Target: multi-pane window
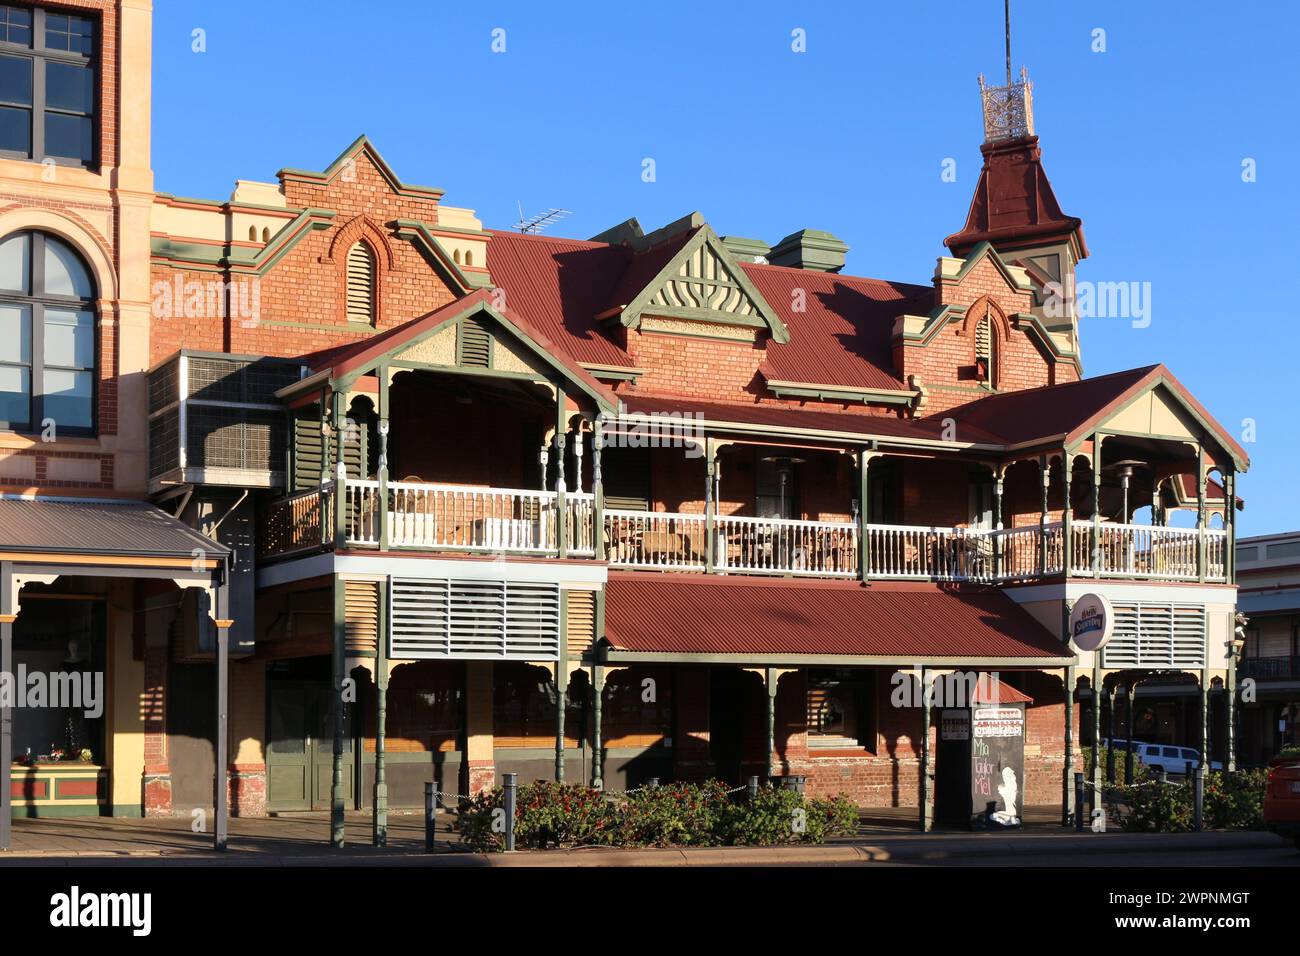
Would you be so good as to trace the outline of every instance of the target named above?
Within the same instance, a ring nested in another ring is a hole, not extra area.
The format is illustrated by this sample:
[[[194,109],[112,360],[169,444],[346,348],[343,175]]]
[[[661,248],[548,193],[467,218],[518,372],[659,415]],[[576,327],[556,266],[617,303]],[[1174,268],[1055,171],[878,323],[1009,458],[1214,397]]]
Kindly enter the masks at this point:
[[[53,425],[59,433],[88,434],[94,430],[96,331],[93,284],[90,273],[78,254],[62,240],[42,232],[21,232],[0,239],[0,429],[38,431]]]
[[[0,4],[0,155],[93,166],[95,162],[95,21],[86,17]]]

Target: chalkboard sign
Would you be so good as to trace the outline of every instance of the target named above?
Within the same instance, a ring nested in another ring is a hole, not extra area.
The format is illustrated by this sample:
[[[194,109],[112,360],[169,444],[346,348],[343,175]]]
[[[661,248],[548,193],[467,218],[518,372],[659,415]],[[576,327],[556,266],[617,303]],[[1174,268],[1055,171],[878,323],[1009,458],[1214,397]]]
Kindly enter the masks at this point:
[[[1023,807],[1024,779],[1025,707],[1019,703],[977,704],[972,708],[970,749],[971,769],[971,810],[974,823],[992,827],[1014,827],[1020,825]],[[986,812],[990,803],[995,804],[992,815]]]

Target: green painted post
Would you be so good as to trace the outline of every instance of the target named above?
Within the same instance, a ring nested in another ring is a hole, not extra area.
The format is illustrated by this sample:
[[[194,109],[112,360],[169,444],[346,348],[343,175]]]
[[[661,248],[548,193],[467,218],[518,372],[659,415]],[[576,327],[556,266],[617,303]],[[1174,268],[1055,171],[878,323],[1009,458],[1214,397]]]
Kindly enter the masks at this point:
[[[1099,578],[1101,574],[1101,516],[1100,511],[1101,489],[1101,452],[1102,438],[1094,435],[1094,443],[1092,461],[1093,521],[1091,547],[1091,561],[1094,578]]]
[[[388,791],[386,779],[386,698],[388,683],[387,651],[386,647],[390,594],[386,581],[380,587],[378,634],[375,663],[376,703],[375,772],[372,838],[373,846],[382,847],[387,846],[388,826]]]
[[[1092,680],[1093,724],[1091,763],[1090,772],[1093,785],[1090,807],[1095,811],[1099,805],[1099,798],[1102,781],[1099,754],[1101,723],[1102,687],[1103,682],[1099,654],[1094,652],[1095,661]]]
[[[859,510],[858,543],[859,577],[862,582],[867,583],[870,579],[870,552],[868,526],[870,522],[870,489],[869,474],[870,464],[874,456],[868,449],[864,448],[859,453]]]
[[[933,824],[932,809],[930,803],[929,756],[929,742],[932,719],[931,709],[932,699],[928,682],[927,669],[921,668],[921,683],[923,718],[920,760],[920,832],[930,832]]]
[[[775,771],[774,755],[775,745],[775,705],[778,688],[779,676],[773,668],[767,667],[765,674],[765,681],[767,694],[766,711],[766,739],[767,745],[766,752],[765,771],[767,779],[771,782]]]
[[[343,746],[345,730],[344,701],[346,623],[345,618],[345,586],[343,581],[336,573],[333,577],[333,631],[332,656],[333,692],[332,696],[333,742],[331,789],[331,817],[330,844],[332,848],[341,849],[344,844]],[[339,511],[346,511],[340,506]]]
[[[565,729],[568,675],[567,628],[567,618],[569,591],[564,591],[561,595],[560,608],[558,657],[555,665],[556,713],[555,760],[554,771],[555,781],[562,783],[565,778]]]
[[[1072,465],[1073,459],[1071,454],[1067,449],[1063,449],[1062,457],[1063,499],[1062,531],[1063,537],[1063,576],[1068,579],[1071,575],[1073,563],[1073,540],[1071,490]]]
[[[1000,465],[994,465],[994,508],[993,525],[995,532],[1001,532],[1003,528],[1003,502],[1005,467]],[[995,580],[1001,580],[1003,569],[1003,536],[999,533],[994,535],[994,545],[993,552]]]
[[[1065,722],[1064,732],[1063,809],[1062,825],[1069,826],[1075,810],[1072,780],[1074,776],[1073,765],[1073,754],[1074,736],[1073,732],[1074,716],[1074,700],[1075,670],[1072,665],[1066,667],[1064,673],[1064,700]]]
[[[1200,746],[1200,768],[1208,768],[1210,744],[1209,737],[1209,704],[1210,700],[1209,694],[1210,673],[1208,669],[1202,669],[1201,682]]]
[[[716,521],[716,503],[714,499],[714,486],[717,463],[712,439],[708,438],[706,442],[705,454],[706,464],[705,522],[706,540],[705,547],[706,571],[711,572],[715,569],[716,551],[715,535]]]
[[[603,431],[603,413],[598,415],[593,425],[592,456],[593,525],[595,560],[605,560],[604,511],[605,507],[602,466],[602,453],[604,440]]]
[[[564,390],[557,386],[556,390],[557,402],[557,421],[555,438],[556,462],[556,529],[558,552],[559,558],[566,558],[568,551],[568,530],[565,477],[567,433],[566,410],[566,396]]]
[[[348,507],[346,483],[347,475],[345,453],[346,427],[345,401],[347,396],[342,391],[334,391],[333,398],[332,430],[337,443],[336,448],[335,468],[336,472],[334,517],[335,521],[334,536],[334,545],[336,552],[344,549],[347,543]]]
[[[1206,579],[1207,564],[1206,560],[1205,511],[1206,479],[1203,456],[1203,450],[1198,442],[1197,451],[1197,559],[1198,581],[1203,584]]]
[[[1236,635],[1234,630],[1229,646],[1230,654],[1225,683],[1226,696],[1225,701],[1225,767],[1230,772],[1236,771],[1236,723],[1235,718],[1236,696],[1236,670],[1238,662],[1238,655],[1236,647]]]
[[[390,545],[388,478],[389,386],[389,372],[385,365],[378,370],[379,377],[378,414],[379,453],[378,460],[378,493],[377,512],[379,549],[386,552]]]
[[[1048,547],[1047,532],[1049,501],[1050,469],[1050,459],[1043,456],[1040,460],[1041,494],[1041,502],[1039,554],[1039,577],[1045,576],[1048,565]]]
[[[603,789],[602,701],[605,678],[603,665],[593,663],[592,670],[592,786],[597,790]]]
[[[319,429],[321,441],[321,462],[319,478],[320,493],[318,499],[320,514],[319,524],[320,536],[320,546],[323,548],[333,540],[332,513],[330,506],[334,492],[325,491],[325,486],[331,482],[333,476],[331,419],[329,402],[326,391],[322,389],[319,402],[320,416]]]

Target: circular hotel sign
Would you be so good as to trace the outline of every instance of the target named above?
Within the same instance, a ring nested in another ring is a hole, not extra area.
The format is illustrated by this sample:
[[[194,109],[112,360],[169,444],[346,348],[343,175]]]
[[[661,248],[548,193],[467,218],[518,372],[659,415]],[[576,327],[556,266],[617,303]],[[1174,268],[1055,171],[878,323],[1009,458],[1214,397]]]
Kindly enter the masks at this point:
[[[1075,601],[1069,623],[1071,644],[1078,652],[1090,652],[1100,650],[1109,640],[1112,635],[1114,620],[1113,610],[1108,599],[1102,595],[1089,593],[1083,595]]]

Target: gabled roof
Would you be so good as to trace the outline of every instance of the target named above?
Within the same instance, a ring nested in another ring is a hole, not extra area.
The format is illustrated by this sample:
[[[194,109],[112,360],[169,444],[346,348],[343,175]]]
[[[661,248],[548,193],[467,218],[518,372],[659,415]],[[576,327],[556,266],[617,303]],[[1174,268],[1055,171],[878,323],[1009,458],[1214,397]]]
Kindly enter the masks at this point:
[[[1069,447],[1079,443],[1132,400],[1152,389],[1163,386],[1188,414],[1233,457],[1235,466],[1241,471],[1248,467],[1249,457],[1241,446],[1204,408],[1165,366],[1159,364],[1066,383],[990,395],[930,417],[930,420],[955,419],[959,433],[962,426],[973,427],[998,436],[1009,445],[1029,445],[1040,442]]]
[[[771,580],[737,577],[611,571],[606,587],[606,640],[611,651],[654,656],[698,655],[756,662],[823,658],[830,665],[838,658],[880,658],[903,666],[915,659],[964,661],[1011,660],[1040,663],[1073,659],[1070,650],[1002,592],[984,588],[944,587],[929,583],[877,582],[866,588],[856,582]]]
[[[581,362],[631,368],[633,360],[601,331],[596,316],[608,306],[613,289],[628,266],[629,252],[620,246],[504,231],[490,231],[489,258],[494,285],[504,290],[509,308]]]
[[[617,406],[617,399],[609,390],[591,375],[562,347],[552,342],[528,320],[512,311],[508,305],[500,309],[492,306],[492,292],[479,290],[416,319],[351,345],[318,354],[310,359],[313,374],[277,394],[286,395],[307,387],[307,383],[326,378],[334,382],[349,381],[373,369],[386,357],[391,356],[453,323],[475,314],[485,314],[515,337],[536,357],[578,388],[605,410],[612,412]]]
[[[282,179],[295,179],[327,184],[347,168],[348,164],[363,152],[368,156],[382,176],[389,182],[395,192],[414,197],[436,201],[442,197],[445,191],[437,188],[404,183],[396,174],[371,141],[363,134],[355,140],[322,172],[291,168],[283,168],[276,174]]]
[[[614,291],[614,297],[607,312],[629,327],[638,327],[643,314],[721,322],[766,329],[774,343],[786,343],[789,339],[789,333],[781,317],[760,292],[710,226],[704,224],[673,235],[636,254]],[[723,302],[702,302],[705,298],[722,296]],[[693,274],[692,267],[700,264],[704,274]]]
[[[790,333],[787,343],[769,339],[763,372],[768,379],[865,389],[904,389],[893,371],[891,344],[894,317],[908,311],[928,312],[931,287],[778,266],[746,263],[737,267]],[[634,362],[602,329],[598,317],[627,304],[659,274],[700,230],[689,228],[634,255],[628,246],[490,230],[489,260],[494,283],[504,290],[511,310],[521,315],[580,362],[632,369]],[[805,290],[802,313],[796,310],[792,293],[797,287]]]

